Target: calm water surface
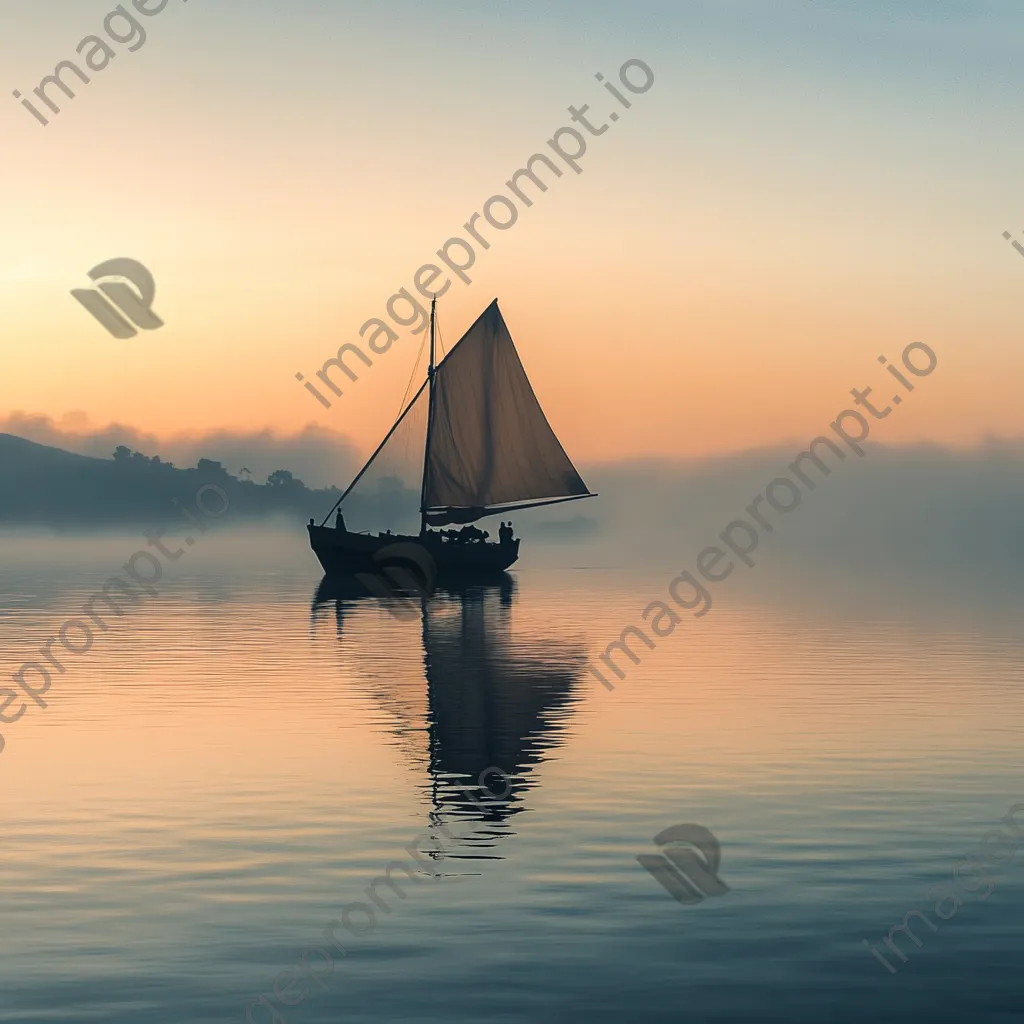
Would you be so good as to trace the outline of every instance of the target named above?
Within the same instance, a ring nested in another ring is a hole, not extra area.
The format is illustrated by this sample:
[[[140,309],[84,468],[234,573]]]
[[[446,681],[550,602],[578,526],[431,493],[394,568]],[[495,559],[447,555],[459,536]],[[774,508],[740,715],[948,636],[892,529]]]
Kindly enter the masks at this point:
[[[1021,1021],[1024,1009],[1019,957],[1024,947],[1024,849],[989,870],[993,888],[965,876],[939,918],[928,895],[1024,795],[1021,773],[1024,665],[1019,598],[953,593],[954,585],[922,583],[912,599],[878,580],[809,583],[768,564],[744,587],[720,585],[711,614],[685,620],[609,693],[582,667],[666,588],[668,567],[617,568],[610,551],[534,549],[506,587],[440,594],[398,618],[378,601],[328,593],[300,540],[273,535],[199,544],[166,572],[158,596],[132,611],[79,656],[64,653],[47,702],[2,729],[5,821],[0,870],[0,1022],[245,1021],[245,1006],[322,937],[389,862],[419,851],[425,869],[399,899],[387,888],[371,935],[336,933],[348,952],[299,1005],[277,1009],[285,1021],[615,1021]],[[133,536],[41,543],[9,536],[0,540],[0,655],[5,679],[58,629],[141,542]],[[719,839],[725,895],[679,904],[636,861],[664,827],[698,823]],[[476,806],[458,789],[493,765],[512,776],[509,798]],[[939,931],[914,924],[921,947],[898,935],[904,964],[882,942],[913,908],[927,912]],[[893,975],[861,943],[866,938],[888,955]],[[253,1021],[275,1019],[256,1006]]]

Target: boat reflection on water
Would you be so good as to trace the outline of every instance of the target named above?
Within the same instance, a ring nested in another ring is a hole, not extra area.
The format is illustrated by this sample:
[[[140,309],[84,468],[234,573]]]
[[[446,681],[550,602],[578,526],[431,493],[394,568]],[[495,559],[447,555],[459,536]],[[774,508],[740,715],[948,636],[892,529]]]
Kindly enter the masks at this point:
[[[523,798],[534,785],[533,770],[559,742],[577,701],[576,691],[585,658],[583,645],[567,641],[517,636],[512,629],[517,583],[505,572],[494,581],[444,585],[417,601],[376,597],[356,580],[325,577],[316,591],[312,610],[314,626],[333,603],[338,638],[361,687],[386,711],[395,724],[391,731],[408,762],[426,768],[432,808],[431,821],[464,838],[448,855],[459,857],[494,857],[497,837],[509,833],[511,817],[523,809]],[[423,666],[411,671],[408,658],[402,663],[398,651],[419,619]],[[362,613],[375,607],[390,614],[363,618]],[[490,772],[496,766],[506,777]]]

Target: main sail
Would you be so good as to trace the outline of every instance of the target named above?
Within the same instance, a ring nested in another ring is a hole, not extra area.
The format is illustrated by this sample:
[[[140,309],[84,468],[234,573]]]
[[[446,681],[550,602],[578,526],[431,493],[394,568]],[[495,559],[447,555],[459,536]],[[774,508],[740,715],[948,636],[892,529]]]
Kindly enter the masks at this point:
[[[432,410],[428,427],[423,500],[426,522],[433,526],[471,522],[486,515],[590,496],[590,492],[554,434],[534,393],[495,299],[435,370]]]

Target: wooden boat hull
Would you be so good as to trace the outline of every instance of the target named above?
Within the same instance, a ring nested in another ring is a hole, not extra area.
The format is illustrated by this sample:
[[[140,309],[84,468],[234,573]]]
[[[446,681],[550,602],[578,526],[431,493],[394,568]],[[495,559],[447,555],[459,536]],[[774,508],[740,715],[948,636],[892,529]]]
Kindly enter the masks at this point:
[[[413,566],[426,575],[456,575],[477,576],[503,572],[518,559],[519,539],[503,544],[482,541],[460,544],[444,539],[438,533],[428,532],[423,535],[372,535],[309,525],[308,530],[311,547],[327,575],[337,576],[368,572],[377,574],[388,565]]]

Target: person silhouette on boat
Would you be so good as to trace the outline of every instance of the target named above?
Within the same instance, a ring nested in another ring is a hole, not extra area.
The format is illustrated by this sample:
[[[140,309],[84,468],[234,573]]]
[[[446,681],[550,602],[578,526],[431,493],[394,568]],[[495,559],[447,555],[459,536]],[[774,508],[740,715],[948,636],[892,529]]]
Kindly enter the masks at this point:
[[[511,543],[513,538],[513,531],[511,523],[510,521],[507,525],[503,520],[500,525],[498,536],[499,536],[499,542],[503,547]]]
[[[344,517],[341,509],[339,508],[336,515],[335,529],[343,532],[347,532]]]

